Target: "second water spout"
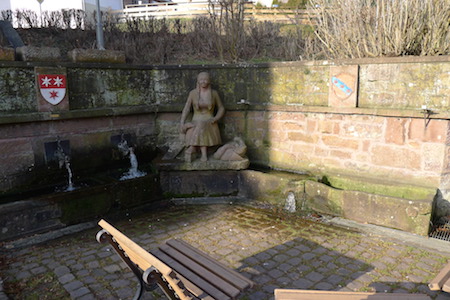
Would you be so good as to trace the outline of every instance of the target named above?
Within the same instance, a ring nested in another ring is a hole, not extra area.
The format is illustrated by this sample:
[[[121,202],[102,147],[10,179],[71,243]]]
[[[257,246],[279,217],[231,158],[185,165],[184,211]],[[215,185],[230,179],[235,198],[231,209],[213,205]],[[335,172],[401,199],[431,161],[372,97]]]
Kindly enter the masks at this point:
[[[118,148],[122,153],[124,155],[129,155],[130,161],[130,166],[131,164],[129,171],[125,173],[121,176],[120,180],[124,180],[131,179],[144,176],[148,174],[146,172],[138,171],[138,163],[137,158],[134,152],[134,148],[129,146],[123,134],[120,143],[118,144]]]

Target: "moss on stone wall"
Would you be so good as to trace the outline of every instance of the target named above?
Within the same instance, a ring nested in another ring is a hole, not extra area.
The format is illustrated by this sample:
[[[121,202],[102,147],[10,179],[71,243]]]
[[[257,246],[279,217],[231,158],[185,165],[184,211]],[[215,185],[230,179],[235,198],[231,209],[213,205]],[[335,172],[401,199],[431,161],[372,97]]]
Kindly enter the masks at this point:
[[[420,109],[422,105],[427,105],[430,109],[447,110],[450,103],[447,96],[450,91],[450,79],[448,75],[450,71],[450,64],[423,63],[407,64],[397,63],[399,64],[373,64],[361,65],[360,70],[359,107],[386,108],[400,108],[398,109],[413,108]]]
[[[33,69],[25,68],[14,68],[0,68],[0,112],[9,112],[20,113],[33,112],[37,110],[36,94],[36,87]]]
[[[324,183],[337,189],[359,191],[365,192],[373,194],[389,196],[399,198],[415,200],[432,199],[436,193],[436,189],[417,186],[402,184],[389,183],[382,179],[378,180],[366,178],[357,178],[337,176],[325,176],[320,180]]]
[[[304,195],[304,183],[310,176],[306,174],[297,174],[268,170],[263,172],[251,170],[242,170],[239,175],[239,195],[248,199],[261,202],[265,202],[278,207],[284,207],[288,193],[293,193],[297,202],[297,208],[301,207],[301,202]]]
[[[326,106],[328,102],[328,89],[327,85],[328,79],[328,67],[312,66],[303,66],[301,67],[277,68],[271,70],[272,81],[271,96],[271,103],[279,105],[285,105],[294,104],[320,106]]]
[[[127,106],[142,105],[149,105],[155,102],[155,94],[153,88],[153,82],[152,73],[146,70],[126,69],[70,69],[68,76],[70,96],[70,109],[83,109],[103,107]]]
[[[343,217],[351,220],[394,228],[421,235],[427,235],[432,211],[433,195],[423,199],[417,200],[411,200],[387,196],[352,190],[337,189],[319,182],[307,181],[305,187],[308,208],[326,214]]]

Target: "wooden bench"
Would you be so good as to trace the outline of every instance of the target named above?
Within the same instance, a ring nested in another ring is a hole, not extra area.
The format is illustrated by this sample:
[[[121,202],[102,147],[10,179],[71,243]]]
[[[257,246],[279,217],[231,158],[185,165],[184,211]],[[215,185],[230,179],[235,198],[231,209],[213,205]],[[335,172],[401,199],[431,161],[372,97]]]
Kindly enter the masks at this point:
[[[352,292],[330,291],[302,290],[290,289],[275,289],[275,300],[304,300],[308,299],[326,300],[330,299],[339,300],[375,299],[402,299],[404,300],[409,299],[413,300],[426,299],[431,299],[428,295],[422,294],[383,293]],[[450,263],[448,263],[428,285],[431,291],[442,291],[450,293]]]
[[[303,290],[288,289],[275,289],[275,300],[312,300],[310,299],[319,300],[361,300],[365,299],[372,300],[397,300],[430,300],[431,298],[424,294],[389,293],[356,292],[332,291]]]
[[[140,299],[145,290],[152,290],[158,286],[162,289],[169,299],[206,299],[211,300],[234,299],[244,290],[253,286],[253,282],[237,272],[229,268],[202,252],[181,240],[175,239],[170,240],[149,253],[103,219],[98,223],[103,229],[97,233],[97,240],[101,243],[109,242],[118,254],[136,276],[140,284],[133,299]]]
[[[438,274],[428,285],[431,291],[443,291],[449,293],[450,293],[450,263],[448,263]]]

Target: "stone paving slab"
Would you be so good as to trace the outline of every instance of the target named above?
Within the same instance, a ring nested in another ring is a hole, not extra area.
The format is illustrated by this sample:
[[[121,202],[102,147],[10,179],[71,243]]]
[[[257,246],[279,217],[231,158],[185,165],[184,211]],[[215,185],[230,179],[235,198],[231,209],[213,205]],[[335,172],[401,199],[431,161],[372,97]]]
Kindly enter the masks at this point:
[[[156,211],[119,221],[109,221],[120,230],[146,249],[152,249],[159,243],[171,238],[180,238],[240,272],[257,283],[256,287],[244,293],[240,298],[257,300],[272,299],[274,288],[291,288],[324,290],[426,293],[434,299],[450,299],[449,294],[431,292],[426,285],[439,271],[448,260],[448,253],[430,250],[425,247],[411,246],[386,236],[368,235],[316,221],[242,205],[210,205],[206,206],[179,206],[160,211]],[[3,292],[11,299],[132,299],[137,283],[131,272],[109,246],[95,242],[95,234],[99,229],[95,228],[67,236],[42,244],[19,249],[3,249],[0,273],[4,285]],[[165,299],[160,289],[146,293],[143,299]]]

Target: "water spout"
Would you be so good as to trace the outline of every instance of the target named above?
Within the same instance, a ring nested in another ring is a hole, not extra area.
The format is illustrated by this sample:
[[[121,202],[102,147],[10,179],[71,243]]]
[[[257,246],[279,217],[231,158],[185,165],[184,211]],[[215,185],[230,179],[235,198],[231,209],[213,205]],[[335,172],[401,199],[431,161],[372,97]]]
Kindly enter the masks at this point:
[[[130,168],[130,172],[134,172],[133,173],[137,172],[138,165],[137,158],[132,147],[130,149],[130,162],[131,166]]]
[[[130,152],[130,147],[129,147],[126,139],[125,138],[123,132],[121,135],[121,140],[117,146],[120,152],[125,156]]]
[[[70,167],[70,161],[69,156],[66,156],[65,159],[65,163],[66,169],[68,173],[68,188],[67,186],[66,191],[73,191],[75,188],[73,184],[72,177],[73,176],[72,171]]]
[[[121,140],[118,146],[119,152],[120,150],[124,156],[129,155],[130,163],[130,169],[125,173],[121,176],[120,180],[124,180],[136,178],[141,177],[147,175],[147,173],[138,170],[138,163],[137,158],[134,152],[134,148],[129,146],[123,134],[122,135]]]
[[[68,185],[66,189],[63,191],[71,191],[75,190],[72,179],[73,175],[70,165],[70,157],[65,153],[61,144],[61,142],[58,138],[57,144],[57,148],[54,154],[54,155],[58,160],[60,170],[63,166],[66,168],[68,175]]]
[[[288,212],[292,213],[296,212],[296,204],[295,195],[293,192],[289,192],[286,199],[285,204],[285,205],[284,209]]]

